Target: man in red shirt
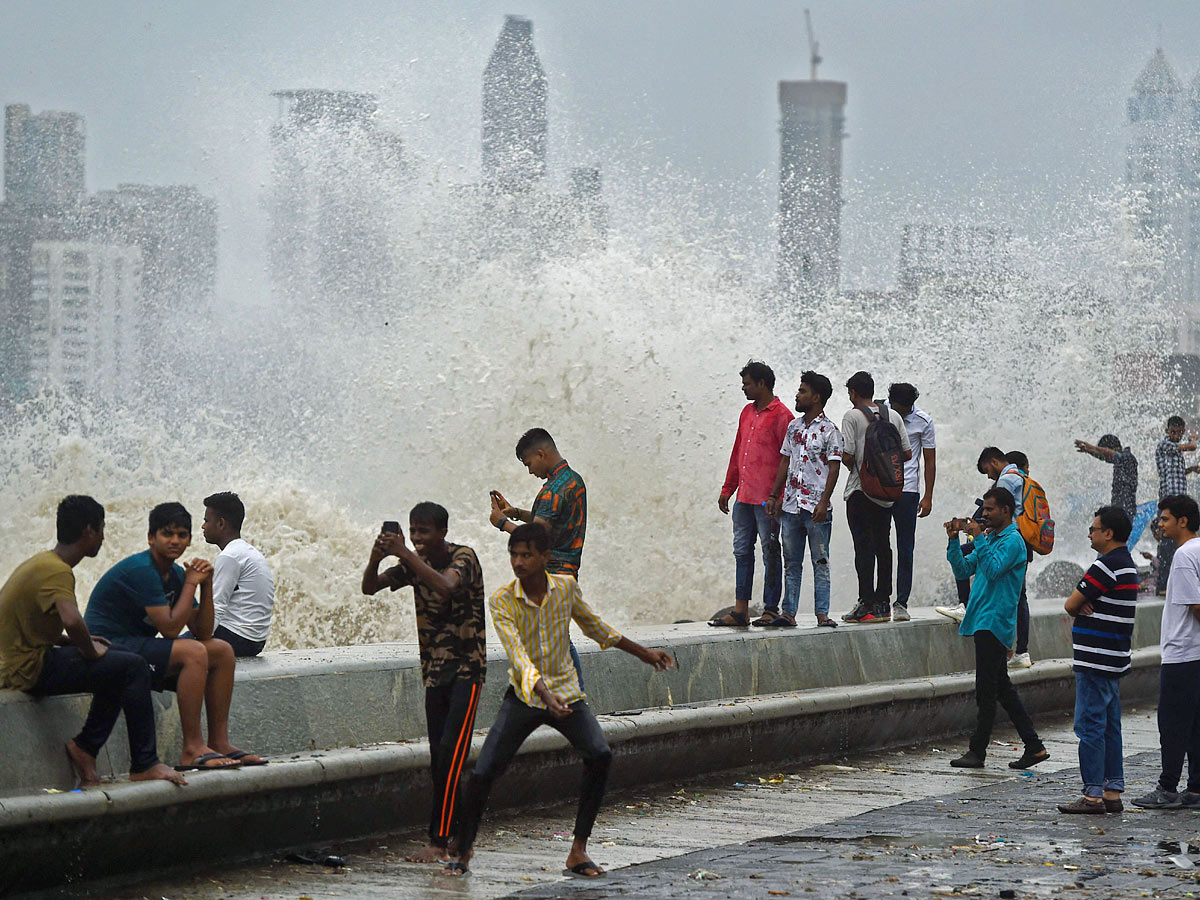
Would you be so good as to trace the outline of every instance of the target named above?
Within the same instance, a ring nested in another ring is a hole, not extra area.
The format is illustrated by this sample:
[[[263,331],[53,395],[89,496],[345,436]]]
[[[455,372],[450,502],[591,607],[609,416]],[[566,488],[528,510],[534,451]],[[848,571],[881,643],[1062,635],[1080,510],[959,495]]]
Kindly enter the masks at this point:
[[[747,626],[749,601],[753,586],[755,540],[761,543],[765,571],[763,595],[764,611],[778,611],[782,592],[782,568],[778,521],[768,514],[765,505],[770,496],[787,427],[794,415],[773,393],[775,377],[771,368],[763,362],[751,360],[741,371],[742,390],[749,403],[742,411],[725,481],[717,504],[724,514],[730,514],[729,498],[737,494],[732,513],[736,570],[734,611],[709,621],[712,626]]]

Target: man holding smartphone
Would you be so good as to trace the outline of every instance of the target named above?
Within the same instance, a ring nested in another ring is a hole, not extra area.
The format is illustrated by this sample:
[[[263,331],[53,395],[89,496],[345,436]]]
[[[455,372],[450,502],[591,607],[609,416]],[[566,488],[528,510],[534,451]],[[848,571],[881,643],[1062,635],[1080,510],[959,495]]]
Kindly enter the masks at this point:
[[[406,586],[413,586],[429,742],[433,797],[428,846],[407,858],[413,862],[448,861],[450,840],[457,832],[457,791],[462,769],[469,754],[475,716],[486,672],[483,571],[472,548],[447,542],[448,512],[437,503],[421,502],[411,510],[409,522],[413,548],[408,547],[398,522],[387,521],[376,539],[361,583],[364,595],[373,595],[386,588],[394,591]],[[398,563],[379,573],[380,562],[388,556],[396,556]]]

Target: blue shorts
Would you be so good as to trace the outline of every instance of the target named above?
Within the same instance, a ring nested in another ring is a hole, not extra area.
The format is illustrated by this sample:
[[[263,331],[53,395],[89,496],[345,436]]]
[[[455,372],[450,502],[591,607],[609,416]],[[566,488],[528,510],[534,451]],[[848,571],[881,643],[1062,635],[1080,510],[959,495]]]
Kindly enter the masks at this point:
[[[158,637],[145,638],[139,637],[110,638],[111,645],[140,655],[147,661],[151,669],[151,688],[155,691],[175,691],[177,676],[169,672],[169,664],[171,652],[175,640],[193,639],[188,632],[179,638],[173,639]]]

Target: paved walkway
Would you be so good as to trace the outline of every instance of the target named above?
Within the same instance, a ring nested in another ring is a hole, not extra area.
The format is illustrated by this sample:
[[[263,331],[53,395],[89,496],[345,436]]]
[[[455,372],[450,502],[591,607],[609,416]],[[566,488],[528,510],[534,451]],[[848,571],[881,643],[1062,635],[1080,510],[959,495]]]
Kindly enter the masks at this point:
[[[1057,816],[1053,805],[1077,792],[1075,743],[1069,717],[1060,716],[1037,723],[1053,757],[1025,777],[1004,766],[1019,754],[1014,743],[994,744],[988,768],[980,772],[949,769],[948,762],[965,744],[954,740],[771,772],[738,772],[609,796],[591,843],[596,860],[614,871],[601,883],[564,879],[560,871],[569,845],[572,805],[486,820],[469,879],[445,879],[436,868],[405,863],[402,856],[419,845],[420,835],[409,832],[329,848],[349,859],[346,870],[263,861],[147,881],[123,888],[84,886],[47,895],[70,898],[107,896],[129,900],[287,900],[337,898],[493,898],[528,891],[531,898],[572,897],[581,900],[610,896],[816,897],[879,896],[932,896],[941,890],[995,897],[1005,874],[1036,867],[1040,880],[1023,879],[1018,896],[1088,878],[1095,827],[1104,828],[1106,846],[1128,845],[1132,873],[1144,869],[1173,891],[1182,884],[1152,846],[1161,837],[1193,837],[1200,829],[1198,817],[1190,834],[1167,834],[1162,822],[1181,829],[1192,814],[1131,812],[1084,822]],[[1124,725],[1127,757],[1157,748],[1153,710],[1127,710]],[[1131,767],[1131,792],[1151,780],[1152,761]],[[1092,893],[1066,896],[1106,896],[1092,877]],[[722,876],[714,879],[690,877],[701,870]],[[1015,736],[1005,729],[996,736],[1010,742]],[[1106,854],[1101,865],[1119,868]],[[980,846],[1003,842],[1021,848]],[[1138,897],[1137,891],[1110,896]],[[1189,888],[1200,898],[1200,883]]]

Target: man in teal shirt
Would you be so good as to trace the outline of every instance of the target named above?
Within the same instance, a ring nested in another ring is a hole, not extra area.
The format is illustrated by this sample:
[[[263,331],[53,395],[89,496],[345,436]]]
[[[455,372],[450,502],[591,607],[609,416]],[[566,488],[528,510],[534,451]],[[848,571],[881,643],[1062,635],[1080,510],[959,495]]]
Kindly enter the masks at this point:
[[[1008,650],[1015,638],[1017,607],[1027,566],[1026,545],[1014,523],[1015,505],[1012,493],[1003,487],[994,487],[984,494],[982,512],[987,526],[971,519],[955,519],[945,523],[948,540],[947,558],[957,580],[974,576],[965,616],[960,625],[959,634],[973,637],[975,642],[977,723],[967,752],[950,762],[953,767],[982,769],[991,737],[997,701],[1005,709],[1024,743],[1024,755],[1008,764],[1010,768],[1024,769],[1043,761],[1049,756],[1008,676],[1007,662]],[[959,542],[960,531],[974,537],[974,550],[969,557],[964,557]]]

